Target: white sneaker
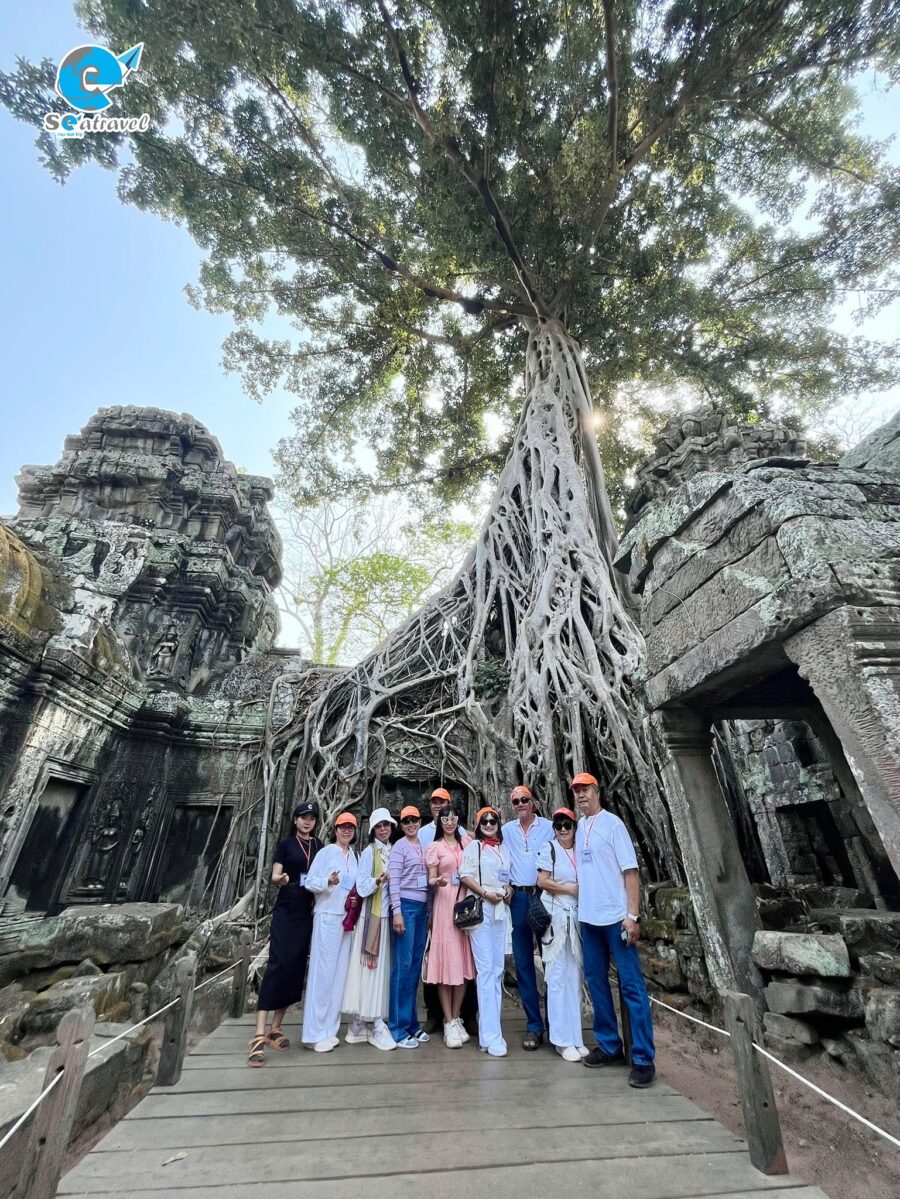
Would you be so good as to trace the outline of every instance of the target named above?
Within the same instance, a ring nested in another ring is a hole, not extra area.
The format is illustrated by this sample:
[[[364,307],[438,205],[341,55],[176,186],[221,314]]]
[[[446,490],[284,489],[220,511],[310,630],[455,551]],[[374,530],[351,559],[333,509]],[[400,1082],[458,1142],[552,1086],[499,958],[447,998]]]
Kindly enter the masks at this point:
[[[430,1040],[429,1034],[422,1029],[419,1029],[417,1033],[412,1038],[419,1044],[426,1043]]]
[[[458,1028],[455,1020],[444,1023],[444,1042],[447,1047],[453,1049],[462,1047],[462,1040],[459,1034]]]
[[[458,1017],[454,1021],[462,1043],[465,1044],[470,1040],[470,1036],[465,1029],[462,1019]]]
[[[368,1035],[368,1043],[379,1050],[389,1051],[395,1049],[397,1045],[387,1028],[376,1029]]]
[[[405,1049],[417,1049],[420,1043],[413,1037],[407,1036],[407,1037],[394,1043],[399,1047]]]
[[[581,1055],[576,1047],[572,1046],[563,1047],[555,1046],[557,1052],[566,1062],[581,1062]]]
[[[590,1054],[590,1050],[583,1044],[576,1046],[576,1048],[580,1058],[587,1058]]]
[[[368,1043],[369,1037],[365,1024],[361,1020],[355,1019],[345,1035],[345,1043],[351,1044]]]
[[[325,1040],[318,1042],[313,1046],[314,1052],[323,1053],[334,1051],[336,1040],[335,1038],[330,1038]]]
[[[508,1051],[506,1042],[502,1040],[489,1046],[486,1051],[491,1057],[503,1057],[507,1056]]]

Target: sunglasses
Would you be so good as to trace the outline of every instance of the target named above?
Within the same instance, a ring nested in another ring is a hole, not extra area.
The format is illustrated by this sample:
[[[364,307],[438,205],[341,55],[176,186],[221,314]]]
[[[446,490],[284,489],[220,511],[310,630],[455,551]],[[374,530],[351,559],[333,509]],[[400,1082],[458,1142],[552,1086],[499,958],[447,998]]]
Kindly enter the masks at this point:
[[[421,822],[421,817],[408,817],[401,820],[401,825],[412,824],[417,824]]]
[[[480,823],[482,827],[489,827],[498,825],[498,819],[491,817],[487,818],[483,818]]]
[[[511,801],[512,806],[515,807],[522,806],[528,804],[533,803],[533,800],[529,798],[518,798]]]
[[[441,817],[441,822],[448,822],[458,820],[457,814],[449,814]]]
[[[571,820],[565,819],[567,820],[554,821],[553,826],[554,830],[559,831],[572,829],[575,823]]]

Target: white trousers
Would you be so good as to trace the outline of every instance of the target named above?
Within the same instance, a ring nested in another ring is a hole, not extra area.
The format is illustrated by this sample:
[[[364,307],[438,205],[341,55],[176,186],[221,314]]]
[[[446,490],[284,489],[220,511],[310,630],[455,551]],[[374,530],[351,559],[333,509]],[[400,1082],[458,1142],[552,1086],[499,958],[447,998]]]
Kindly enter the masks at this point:
[[[562,1048],[573,1046],[577,1047],[583,1045],[582,1016],[581,1012],[582,972],[580,962],[575,958],[570,941],[566,939],[565,946],[545,969],[550,1040],[553,1045]]]
[[[341,1005],[349,962],[350,950],[353,934],[342,929],[343,914],[316,913],[314,917],[312,941],[303,1013],[303,1025],[301,1038],[304,1043],[313,1044],[336,1036],[340,1027]]]
[[[469,932],[476,971],[476,983],[478,1006],[479,1043],[481,1048],[487,1049],[504,1043],[501,1026],[502,982],[509,931],[509,918],[503,918],[503,910],[484,902],[484,921]]]

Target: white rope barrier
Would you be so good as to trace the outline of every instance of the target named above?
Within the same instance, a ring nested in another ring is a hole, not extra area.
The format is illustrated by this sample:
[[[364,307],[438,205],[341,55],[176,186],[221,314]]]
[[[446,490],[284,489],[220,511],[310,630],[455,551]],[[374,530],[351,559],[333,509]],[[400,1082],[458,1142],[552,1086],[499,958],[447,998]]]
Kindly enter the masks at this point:
[[[181,997],[179,996],[160,1009],[159,1009],[114,1037],[107,1040],[101,1045],[89,1052],[87,1056],[89,1059],[102,1052],[109,1047],[156,1018],[160,1015],[180,1002]]]
[[[45,1089],[40,1093],[8,1131],[0,1141],[0,1151],[4,1148],[9,1141],[44,1099],[53,1089],[62,1078],[64,1071],[60,1070]]]
[[[830,1102],[852,1118],[888,1141],[900,1150],[900,1140],[828,1093],[785,1063],[754,1041],[753,1048],[765,1058],[822,1098]],[[731,1034],[726,1030],[690,1015],[649,995],[651,1002],[690,1021],[730,1039]]]
[[[199,990],[209,985],[241,964],[244,959],[239,959],[207,980],[195,987],[195,991]]]
[[[900,1140],[878,1126],[820,1088],[809,1080],[778,1059],[768,1051],[754,1042],[754,1048],[764,1057],[771,1061],[782,1070],[823,1098],[829,1101],[844,1112],[900,1149]]]

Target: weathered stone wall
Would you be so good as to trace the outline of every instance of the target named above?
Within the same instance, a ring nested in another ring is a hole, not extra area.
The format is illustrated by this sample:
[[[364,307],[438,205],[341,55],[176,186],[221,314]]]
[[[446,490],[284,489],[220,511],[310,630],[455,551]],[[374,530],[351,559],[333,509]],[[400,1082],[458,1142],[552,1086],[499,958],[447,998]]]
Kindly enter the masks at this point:
[[[54,467],[27,467],[20,473],[20,513],[0,528],[0,827],[0,886],[7,920],[22,910],[55,911],[68,904],[170,898],[199,909],[219,910],[240,894],[255,871],[253,823],[262,786],[256,766],[273,676],[302,663],[272,646],[278,620],[270,593],[280,578],[280,542],[265,507],[272,494],[269,480],[241,475],[223,458],[217,441],[194,419],[152,409],[102,409],[77,436],[68,438],[61,460]]]

